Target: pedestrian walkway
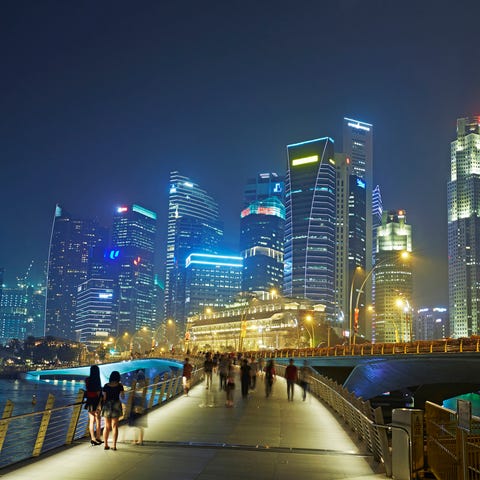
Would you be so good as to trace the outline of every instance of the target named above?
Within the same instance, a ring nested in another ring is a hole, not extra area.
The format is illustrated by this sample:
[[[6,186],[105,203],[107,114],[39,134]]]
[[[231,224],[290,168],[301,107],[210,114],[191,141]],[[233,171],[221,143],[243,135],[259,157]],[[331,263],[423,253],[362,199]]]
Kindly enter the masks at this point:
[[[294,402],[287,401],[286,382],[278,377],[271,397],[265,398],[261,376],[255,390],[245,399],[241,399],[239,378],[236,383],[234,408],[225,408],[225,393],[219,389],[218,377],[214,375],[213,388],[207,390],[202,383],[193,388],[188,396],[183,396],[149,413],[144,446],[132,445],[133,431],[127,426],[120,427],[118,451],[104,450],[102,445],[91,447],[87,438],[69,447],[62,447],[35,460],[31,460],[0,470],[0,478],[7,480],[98,480],[192,480],[241,480],[273,479],[332,480],[340,479],[365,480],[385,478],[383,473],[376,472],[372,458],[363,445],[356,443],[328,409],[310,395],[302,402],[300,389],[296,386]]]

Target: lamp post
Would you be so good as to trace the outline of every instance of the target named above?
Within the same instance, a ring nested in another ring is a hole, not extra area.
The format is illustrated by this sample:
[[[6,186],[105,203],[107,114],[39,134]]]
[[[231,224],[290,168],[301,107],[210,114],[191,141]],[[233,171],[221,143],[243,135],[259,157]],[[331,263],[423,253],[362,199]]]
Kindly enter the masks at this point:
[[[311,315],[307,315],[305,318],[305,327],[307,332],[308,332],[310,339],[310,347],[314,347],[314,339],[315,341],[314,334],[314,326],[312,322],[313,320],[312,316]],[[307,323],[312,323],[312,335],[310,332],[307,326]]]
[[[364,292],[364,288],[367,282],[370,278],[376,269],[388,260],[384,260],[377,263],[367,272],[363,281],[358,291],[355,304],[355,308],[352,312],[352,300],[354,283],[355,279],[355,275],[357,271],[362,270],[361,267],[357,267],[353,275],[350,293],[350,318],[349,341],[349,345],[355,344],[355,339],[356,327],[352,333],[352,314],[354,313],[356,321],[358,321],[360,295]],[[401,252],[397,261],[400,259],[406,260],[410,257],[410,253],[407,251],[401,251]]]
[[[349,344],[351,347],[352,343],[352,333],[353,313],[352,309],[353,295],[354,286],[357,273],[361,271],[363,269],[359,266],[357,266],[353,274],[353,275],[350,288],[349,305]]]

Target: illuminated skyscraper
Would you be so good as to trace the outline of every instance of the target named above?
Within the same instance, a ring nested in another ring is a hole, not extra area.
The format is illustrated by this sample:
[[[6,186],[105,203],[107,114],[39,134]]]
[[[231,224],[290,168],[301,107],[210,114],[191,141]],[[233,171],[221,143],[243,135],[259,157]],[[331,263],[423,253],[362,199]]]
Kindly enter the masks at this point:
[[[286,180],[286,209],[284,291],[285,296],[304,297],[326,305],[327,318],[332,319],[334,315],[335,283],[336,195],[336,173],[332,138],[324,137],[287,146],[288,164]]]
[[[186,304],[186,312],[187,316],[203,313],[207,307],[220,308],[232,303],[235,297],[241,291],[242,269],[242,257],[227,255],[217,255],[193,253],[186,258],[186,286],[185,290]]]
[[[375,273],[375,297],[374,302],[375,310],[372,340],[376,342],[400,342],[409,341],[412,337],[412,275],[411,260],[405,252],[412,253],[412,241],[411,226],[406,224],[405,210],[394,211],[384,212],[381,225],[377,230],[376,266]]]
[[[112,255],[118,257],[118,334],[120,335],[126,332],[133,333],[145,327],[150,329],[156,327],[155,320],[154,262],[156,227],[156,213],[138,205],[119,206],[114,217],[112,232]]]
[[[467,337],[480,334],[480,115],[468,118],[461,118],[457,120],[457,139],[451,143],[451,166],[447,192],[448,212],[448,258],[450,333],[454,338]]]
[[[47,293],[45,323],[45,334],[66,339],[75,340],[75,311],[78,286],[87,279],[88,264],[91,253],[94,248],[106,244],[107,230],[99,226],[96,221],[79,219],[74,218],[59,206],[56,206],[55,215],[50,242],[47,283]]]
[[[260,173],[256,179],[250,179],[245,189],[244,202],[245,208],[241,211],[240,234],[240,248],[243,261],[242,291],[255,292],[261,297],[274,290],[278,293],[282,293],[283,283],[284,260],[283,256],[284,245],[285,209],[283,201],[284,197],[284,179],[275,173]]]
[[[219,219],[218,205],[210,195],[187,177],[181,175],[175,171],[170,174],[166,264],[165,290],[166,318],[175,320],[177,326],[176,331],[182,336],[185,329],[186,318],[185,309],[185,263],[189,253],[218,253],[219,244],[223,238],[223,227]]]
[[[349,118],[343,118],[343,152],[350,162],[348,230],[348,284],[351,285],[356,267],[361,267],[366,274],[372,269],[373,233],[372,205],[373,193],[373,125]],[[371,284],[369,280],[363,289],[365,294],[360,296],[359,333],[370,338],[371,334],[371,326],[366,324],[364,305],[371,303]]]

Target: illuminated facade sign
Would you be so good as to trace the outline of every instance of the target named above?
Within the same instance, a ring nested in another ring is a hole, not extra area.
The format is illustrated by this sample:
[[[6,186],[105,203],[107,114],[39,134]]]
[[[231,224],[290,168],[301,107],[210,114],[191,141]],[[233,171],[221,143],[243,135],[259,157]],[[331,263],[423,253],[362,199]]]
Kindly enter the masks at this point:
[[[317,155],[314,155],[310,156],[301,158],[293,159],[291,163],[292,167],[307,164],[315,163],[319,161],[319,156]]]

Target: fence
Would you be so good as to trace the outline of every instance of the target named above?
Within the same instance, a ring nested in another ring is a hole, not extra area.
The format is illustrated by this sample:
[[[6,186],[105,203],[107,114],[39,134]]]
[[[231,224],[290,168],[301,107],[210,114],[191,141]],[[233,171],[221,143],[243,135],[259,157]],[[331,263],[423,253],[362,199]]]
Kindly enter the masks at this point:
[[[36,457],[45,452],[61,446],[70,444],[75,440],[85,437],[88,431],[88,413],[83,408],[83,390],[80,390],[76,400],[73,404],[54,408],[55,397],[50,394],[44,410],[20,415],[12,416],[14,405],[11,401],[7,401],[0,422],[0,468],[32,457]],[[182,376],[178,375],[164,380],[156,377],[150,385],[148,381],[144,385],[137,387],[133,385],[127,392],[124,408],[124,420],[128,419],[133,405],[135,393],[142,394],[142,404],[146,406],[147,410],[161,405],[183,393]],[[198,383],[203,375],[203,368],[194,370],[192,377],[192,385]]]
[[[384,465],[386,475],[390,477],[392,472],[391,455],[387,433],[390,427],[384,424],[383,415],[380,407],[373,409],[368,401],[364,401],[333,381],[317,373],[312,370],[309,380],[309,389],[310,393],[331,407],[358,436],[365,444],[369,452],[373,454],[374,460]],[[284,375],[285,365],[276,364],[276,368],[279,374]]]
[[[426,437],[426,451],[429,468],[438,480],[480,480],[480,418],[473,415],[467,425],[463,425],[458,413],[430,402],[426,402],[425,409]]]

